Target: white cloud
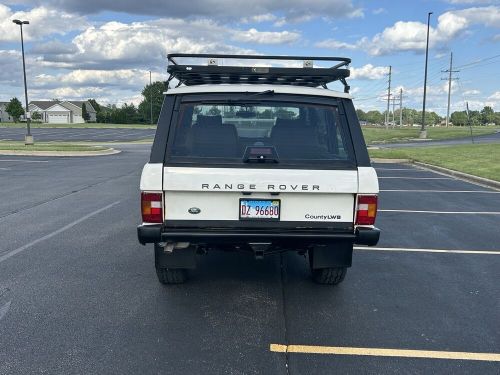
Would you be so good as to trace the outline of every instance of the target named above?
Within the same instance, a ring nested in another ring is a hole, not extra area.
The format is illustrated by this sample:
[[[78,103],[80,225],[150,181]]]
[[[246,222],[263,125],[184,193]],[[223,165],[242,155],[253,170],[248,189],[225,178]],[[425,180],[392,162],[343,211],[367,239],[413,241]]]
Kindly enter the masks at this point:
[[[387,13],[387,10],[383,8],[378,8],[376,9],[375,9],[371,12],[375,15],[378,15],[383,13]]]
[[[449,3],[454,4],[466,4],[470,5],[475,4],[479,5],[484,4],[492,4],[496,2],[496,0],[448,0]]]
[[[356,49],[360,46],[359,45],[358,43],[351,44],[343,42],[338,41],[333,39],[328,39],[315,43],[315,47],[319,48],[334,49],[346,49],[351,50]]]
[[[40,39],[46,36],[56,34],[63,35],[71,31],[84,29],[88,25],[86,19],[82,17],[57,10],[44,7],[40,7],[34,8],[28,11],[20,11],[14,12],[5,5],[0,4],[0,41],[20,41],[20,35],[19,27],[11,22],[14,19],[28,20],[31,24],[23,26],[23,31],[24,37],[27,41]]]
[[[349,49],[362,49],[375,56],[384,55],[405,51],[409,51],[420,53],[425,51],[427,31],[427,24],[415,21],[398,21],[393,25],[384,29],[383,31],[377,34],[370,39],[365,37],[351,44],[341,42],[334,40],[328,40],[322,41],[316,44],[317,47],[329,48],[334,49],[340,48]],[[489,6],[487,7],[476,7],[459,10],[448,11],[440,15],[438,18],[436,27],[430,27],[429,36],[429,44],[430,48],[443,48],[452,40],[466,32],[472,25],[479,24],[490,27],[500,27],[500,6]]]
[[[271,13],[265,13],[263,14],[255,15],[250,17],[246,17],[242,18],[240,22],[245,23],[255,23],[270,22],[275,21],[278,17],[275,15]]]
[[[376,80],[380,79],[384,77],[388,74],[388,67],[380,66],[374,66],[371,64],[367,64],[360,68],[354,68],[354,67],[350,69],[351,73],[350,77],[351,79],[366,80]]]
[[[363,17],[362,9],[354,5],[352,0],[272,0],[254,0],[250,2],[246,0],[195,0],[176,2],[161,0],[85,0],[30,0],[29,3],[41,4],[47,6],[51,6],[55,9],[62,9],[71,13],[84,14],[93,14],[105,11],[112,11],[133,14],[151,15],[159,17],[189,18],[198,17],[208,17],[221,20],[236,20],[241,19],[243,12],[247,18],[271,13],[283,15],[287,22],[295,22],[316,17],[327,17],[336,19],[346,17]]]
[[[92,69],[137,68],[165,67],[166,55],[171,52],[200,53],[216,52],[221,53],[250,53],[254,51],[229,45],[227,41],[240,34],[241,30],[228,28],[210,20],[198,20],[190,21],[178,19],[162,19],[153,21],[127,23],[109,22],[97,27],[90,27],[75,37],[72,43],[77,52],[72,54],[63,53],[59,54],[42,54],[39,59],[41,64],[54,67]],[[275,34],[267,34],[256,31],[252,36],[263,42],[280,43]],[[295,38],[295,34],[283,32],[278,35],[290,39]]]
[[[300,38],[300,34],[296,32],[283,31],[279,32],[265,32],[259,31],[252,27],[251,29],[243,31],[238,31],[234,30],[233,33],[232,40],[240,42],[250,43],[265,44],[278,44],[291,43],[296,41]]]
[[[478,90],[473,89],[471,90],[467,90],[463,92],[463,95],[466,96],[478,95],[482,93]]]

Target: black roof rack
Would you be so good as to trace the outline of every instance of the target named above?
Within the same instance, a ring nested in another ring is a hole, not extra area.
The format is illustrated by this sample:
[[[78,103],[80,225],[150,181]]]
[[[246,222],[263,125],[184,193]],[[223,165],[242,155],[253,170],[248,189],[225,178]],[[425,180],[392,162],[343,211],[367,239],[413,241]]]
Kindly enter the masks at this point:
[[[188,86],[204,84],[220,84],[227,83],[234,84],[238,83],[259,84],[290,85],[327,88],[327,84],[339,80],[344,86],[344,92],[348,93],[350,88],[346,81],[350,74],[348,67],[352,59],[340,57],[291,56],[245,55],[217,54],[190,54],[176,53],[166,55],[169,63],[167,70],[170,75],[167,84],[175,77],[179,82],[178,86],[183,84]],[[267,67],[245,66],[228,66],[218,65],[218,59],[259,60],[275,60],[286,61],[299,60],[303,61],[303,67]],[[193,64],[180,64],[175,60],[179,58],[196,59],[207,58],[207,65]],[[313,61],[325,61],[337,63],[329,68],[313,68]]]

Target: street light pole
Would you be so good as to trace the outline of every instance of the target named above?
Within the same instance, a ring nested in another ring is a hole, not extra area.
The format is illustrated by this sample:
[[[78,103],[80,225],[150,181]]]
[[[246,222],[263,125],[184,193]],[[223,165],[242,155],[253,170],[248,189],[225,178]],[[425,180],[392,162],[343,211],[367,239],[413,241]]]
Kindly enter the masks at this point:
[[[29,110],[28,100],[27,87],[26,75],[25,60],[24,52],[23,29],[23,24],[29,24],[29,21],[22,21],[16,19],[12,22],[20,26],[21,38],[22,53],[23,69],[24,82],[25,96],[26,114],[27,128],[27,133],[25,137],[25,145],[34,145],[34,140],[31,134],[30,124],[31,116]]]
[[[427,138],[427,132],[425,126],[425,117],[426,95],[427,78],[428,56],[429,37],[430,21],[430,16],[434,13],[429,11],[428,16],[427,28],[426,51],[425,64],[424,83],[423,102],[422,119],[422,123],[419,138],[423,139]]]
[[[150,124],[153,124],[153,92],[152,85],[151,70],[149,71],[150,75]]]

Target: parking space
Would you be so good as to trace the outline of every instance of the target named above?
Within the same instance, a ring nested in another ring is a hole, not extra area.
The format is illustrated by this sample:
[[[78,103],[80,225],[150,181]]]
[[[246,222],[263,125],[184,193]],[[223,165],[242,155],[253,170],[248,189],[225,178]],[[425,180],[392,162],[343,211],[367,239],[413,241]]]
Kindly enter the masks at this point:
[[[0,374],[33,373],[146,373],[263,374],[429,374],[500,374],[500,195],[497,191],[403,164],[375,164],[377,171],[381,178],[380,209],[377,224],[383,231],[377,248],[357,247],[345,281],[336,288],[311,283],[306,259],[294,253],[271,256],[259,261],[245,254],[220,252],[201,257],[188,285],[165,287],[159,285],[154,274],[152,248],[138,245],[134,229],[138,222],[138,185],[140,170],[148,155],[148,145],[129,145],[120,154],[95,158],[36,159],[25,157],[0,157],[0,187],[4,198],[0,203]]]
[[[154,139],[155,129],[136,129],[118,128],[114,129],[78,128],[33,128],[31,131],[36,141],[42,142],[59,141],[81,141],[104,142],[120,142],[144,140]],[[7,141],[23,141],[26,130],[22,128],[0,128],[0,140]]]

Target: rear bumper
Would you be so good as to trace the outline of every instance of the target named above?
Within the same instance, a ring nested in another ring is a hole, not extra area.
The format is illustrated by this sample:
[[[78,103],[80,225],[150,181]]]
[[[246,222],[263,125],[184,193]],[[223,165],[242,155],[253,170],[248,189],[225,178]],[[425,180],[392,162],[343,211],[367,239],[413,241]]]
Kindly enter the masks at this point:
[[[177,242],[210,243],[228,243],[273,242],[297,245],[308,244],[329,243],[337,241],[350,242],[361,245],[373,246],[377,244],[380,236],[380,230],[377,228],[357,228],[355,233],[340,232],[324,229],[285,229],[280,228],[270,229],[252,229],[230,228],[226,229],[196,228],[167,228],[160,224],[156,225],[140,225],[137,229],[138,237],[140,244],[164,242],[170,241]]]

